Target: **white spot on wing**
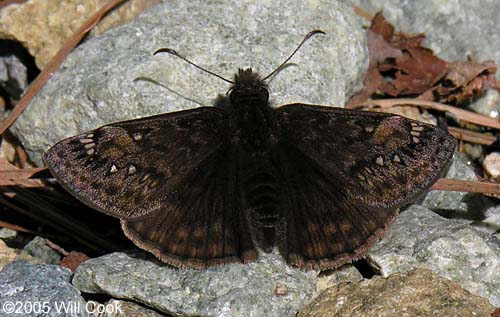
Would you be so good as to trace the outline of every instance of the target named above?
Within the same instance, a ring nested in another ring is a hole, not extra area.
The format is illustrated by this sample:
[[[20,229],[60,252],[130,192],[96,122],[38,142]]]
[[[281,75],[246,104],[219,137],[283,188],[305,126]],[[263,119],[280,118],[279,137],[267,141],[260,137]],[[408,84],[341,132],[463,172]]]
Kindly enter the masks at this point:
[[[93,143],[93,139],[85,138],[84,139],[80,139],[80,141],[82,144]]]
[[[128,173],[130,174],[134,174],[137,170],[137,169],[134,165],[130,165],[128,169]]]
[[[141,141],[143,138],[141,133],[134,133],[133,135],[133,139],[136,141]]]

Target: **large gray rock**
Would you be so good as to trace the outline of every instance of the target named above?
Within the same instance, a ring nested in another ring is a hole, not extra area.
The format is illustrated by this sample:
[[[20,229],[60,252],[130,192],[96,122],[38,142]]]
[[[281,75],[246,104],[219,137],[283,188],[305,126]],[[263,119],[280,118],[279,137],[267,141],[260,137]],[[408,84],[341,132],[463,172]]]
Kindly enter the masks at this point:
[[[416,268],[427,268],[439,275],[457,283],[472,293],[487,298],[494,306],[500,306],[500,241],[485,233],[477,230],[466,224],[443,218],[430,210],[418,205],[412,205],[401,214],[393,226],[379,243],[374,246],[367,256],[367,260],[384,276],[388,276],[394,273],[407,271]]]
[[[233,264],[202,270],[176,269],[141,255],[128,255],[124,253],[114,253],[87,261],[78,267],[72,283],[83,292],[107,294],[115,298],[127,299],[143,303],[160,311],[176,315],[215,316],[290,316],[313,298],[316,290],[316,277],[318,272],[312,271],[305,272],[287,265],[278,254],[273,254],[260,257],[258,261],[247,264]]]
[[[67,59],[18,120],[12,130],[20,139],[35,163],[42,164],[42,154],[51,145],[63,138],[95,128],[106,123],[206,105],[212,105],[218,94],[224,94],[229,88],[228,84],[195,68],[168,54],[152,56],[153,52],[162,47],[174,48],[195,62],[226,77],[231,77],[239,67],[251,67],[266,75],[287,57],[306,33],[319,27],[328,34],[314,37],[297,54],[290,65],[269,81],[272,102],[276,105],[293,102],[301,102],[342,106],[347,97],[360,87],[362,76],[368,62],[364,34],[360,21],[349,2],[321,0],[313,2],[295,1],[249,1],[236,0],[220,2],[210,1],[175,1],[164,2],[145,11],[133,22],[91,39],[76,49]],[[148,77],[159,82],[165,87],[146,81],[133,81],[139,77]]]
[[[80,292],[70,284],[71,273],[69,269],[54,265],[49,265],[33,264],[23,261],[15,261],[4,268],[0,273],[0,316],[87,316],[85,308],[86,304],[85,300],[81,297]],[[65,311],[62,305],[68,309]]]

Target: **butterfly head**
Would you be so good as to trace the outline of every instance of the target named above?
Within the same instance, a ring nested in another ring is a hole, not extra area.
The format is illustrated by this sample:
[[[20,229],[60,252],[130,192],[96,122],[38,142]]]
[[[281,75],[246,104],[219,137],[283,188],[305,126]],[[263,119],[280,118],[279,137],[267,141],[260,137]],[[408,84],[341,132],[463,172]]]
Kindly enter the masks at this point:
[[[234,82],[233,86],[229,89],[231,103],[236,107],[243,102],[250,101],[256,101],[260,102],[267,103],[269,98],[268,86],[258,73],[253,72],[251,68],[245,69],[239,69],[234,78]]]

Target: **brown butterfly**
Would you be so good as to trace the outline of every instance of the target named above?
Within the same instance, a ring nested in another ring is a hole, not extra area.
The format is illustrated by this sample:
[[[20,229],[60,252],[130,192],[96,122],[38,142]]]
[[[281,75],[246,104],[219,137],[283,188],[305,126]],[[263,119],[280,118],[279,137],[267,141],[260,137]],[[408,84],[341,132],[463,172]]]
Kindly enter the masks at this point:
[[[59,142],[47,152],[45,159],[54,177],[73,195],[93,208],[120,219],[125,234],[138,246],[152,253],[164,262],[180,268],[202,268],[232,262],[246,262],[256,259],[258,248],[269,253],[275,246],[289,264],[307,269],[330,269],[361,257],[382,235],[397,216],[397,208],[409,203],[425,192],[438,178],[451,160],[457,141],[443,129],[396,115],[303,104],[290,104],[274,109],[269,106],[269,94],[265,80],[279,70],[281,66],[263,79],[250,69],[239,69],[232,82],[229,95],[231,109],[204,107],[110,124]],[[307,39],[323,31],[313,31],[308,34],[298,47],[282,65],[286,63]],[[191,63],[171,49],[160,49],[182,58]]]

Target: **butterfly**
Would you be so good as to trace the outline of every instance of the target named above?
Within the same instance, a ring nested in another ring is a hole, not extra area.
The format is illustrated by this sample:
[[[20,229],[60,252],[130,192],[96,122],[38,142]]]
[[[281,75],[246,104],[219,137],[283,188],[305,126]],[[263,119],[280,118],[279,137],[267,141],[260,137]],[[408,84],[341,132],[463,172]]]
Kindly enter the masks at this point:
[[[203,268],[229,263],[245,263],[256,259],[260,251],[271,252],[275,247],[290,265],[305,269],[331,269],[362,257],[384,233],[397,216],[398,208],[413,201],[430,188],[450,162],[457,142],[445,129],[395,115],[298,103],[285,105],[275,109],[269,106],[269,91],[265,79],[249,68],[238,70],[231,82],[229,93],[231,108],[203,107],[110,124],[61,141],[47,151],[44,159],[53,175],[67,191],[86,204],[104,213],[120,219],[124,233],[139,247],[152,253],[165,263],[181,268]],[[309,37],[323,31],[314,31],[309,33],[283,66]],[[170,53],[189,61],[171,49],[161,49]]]

